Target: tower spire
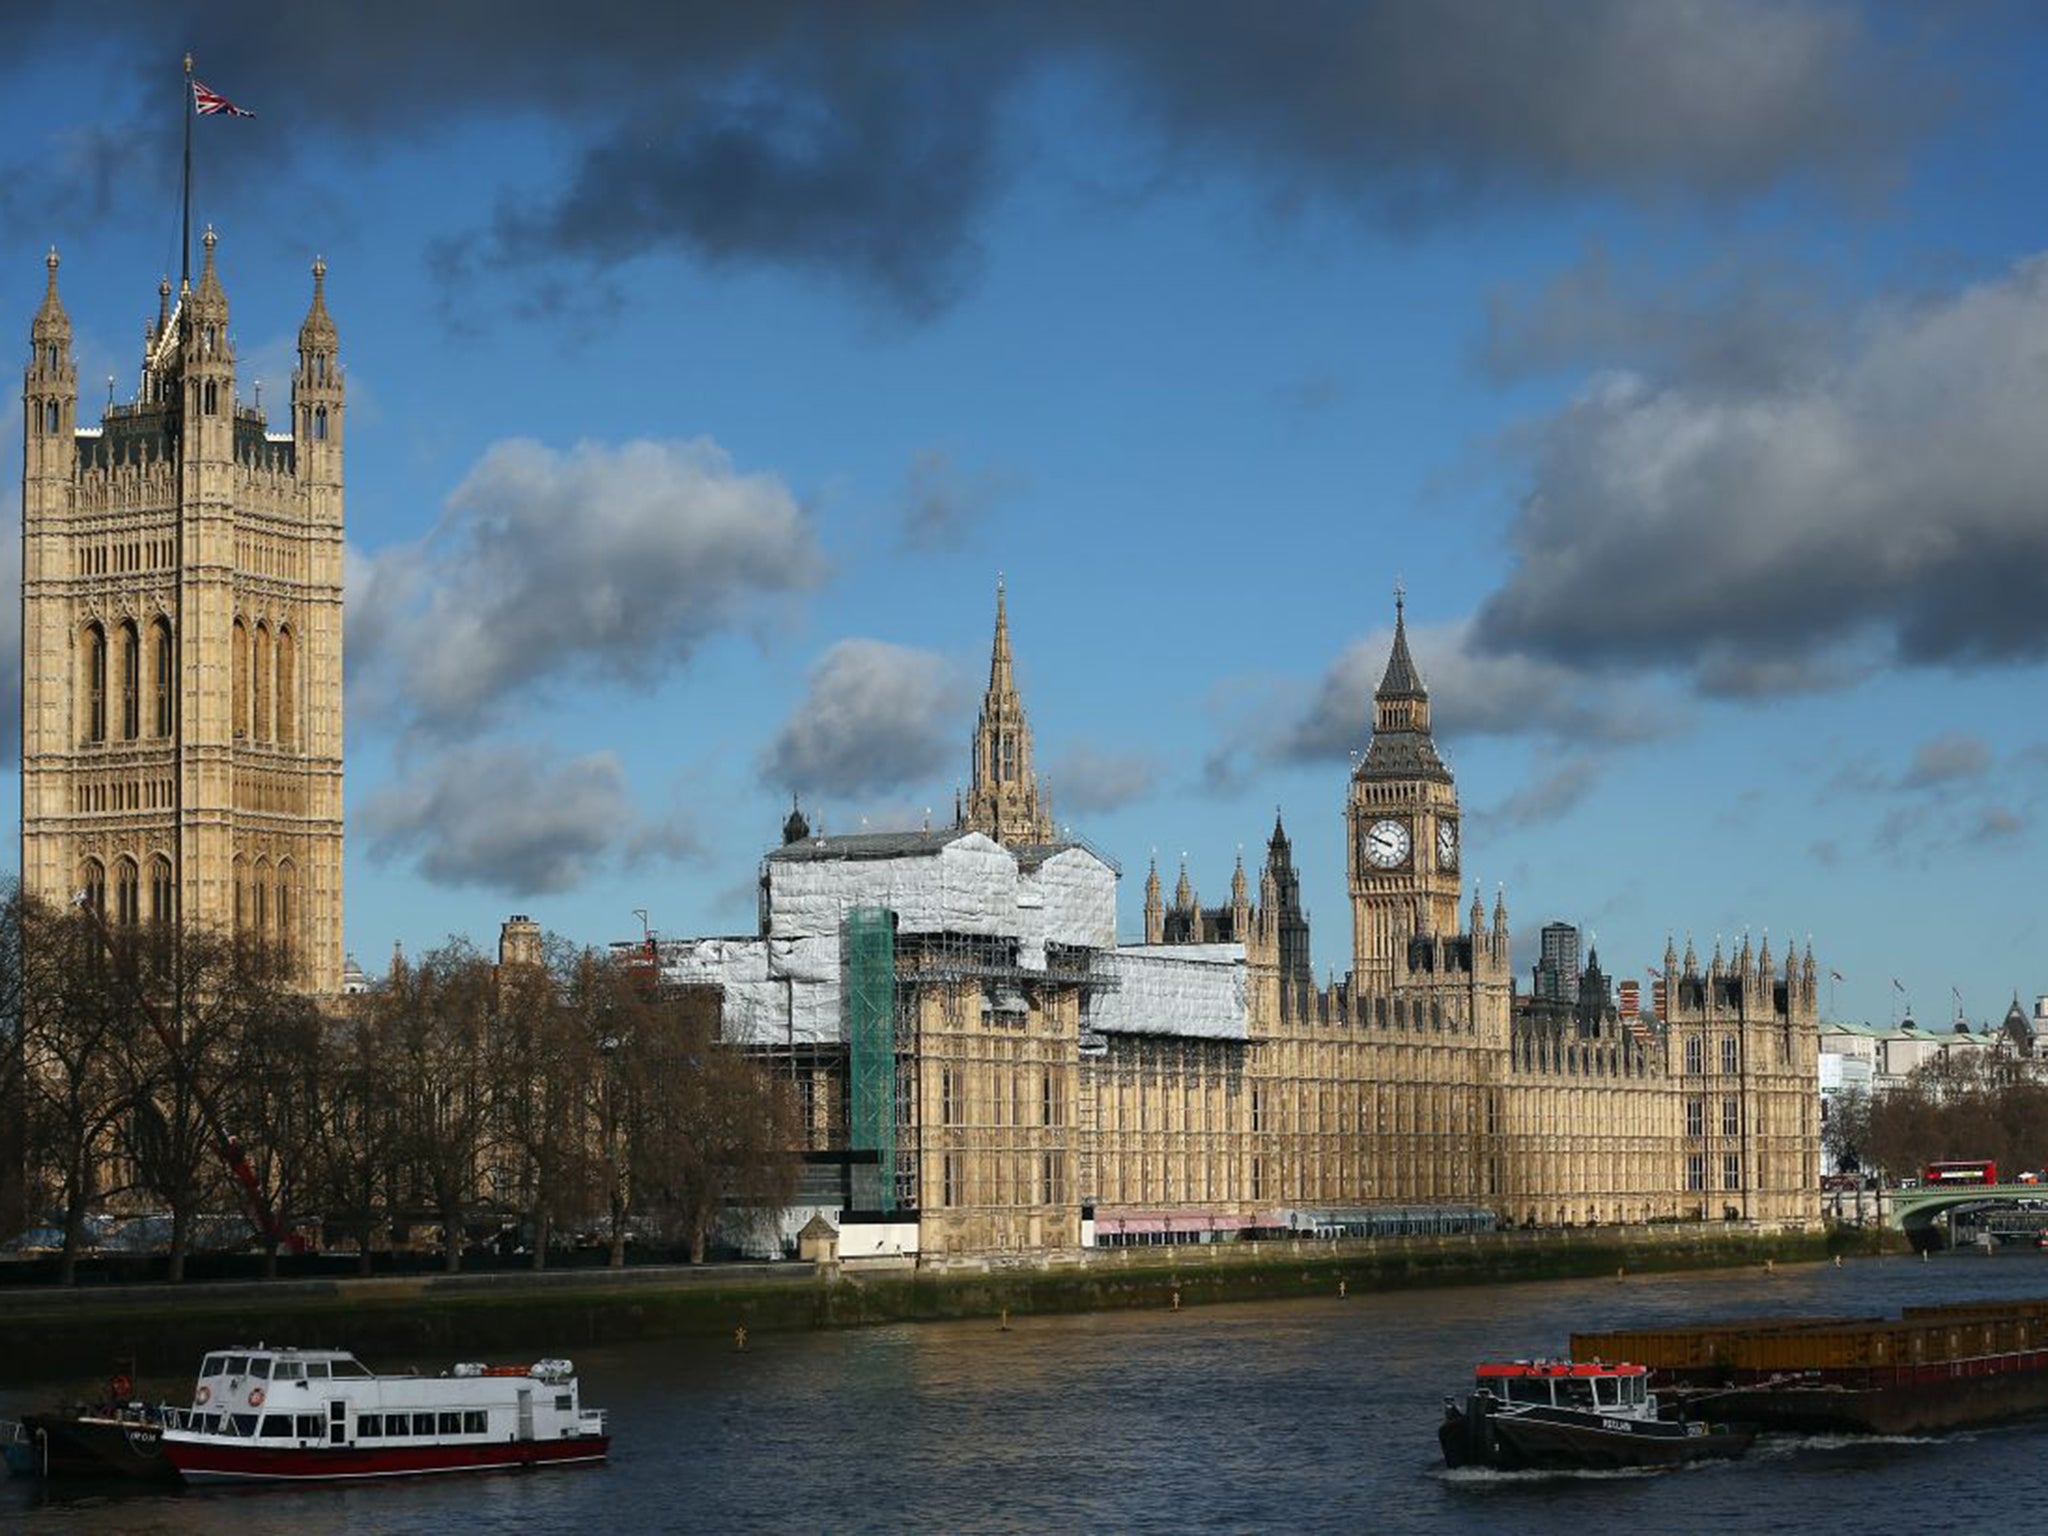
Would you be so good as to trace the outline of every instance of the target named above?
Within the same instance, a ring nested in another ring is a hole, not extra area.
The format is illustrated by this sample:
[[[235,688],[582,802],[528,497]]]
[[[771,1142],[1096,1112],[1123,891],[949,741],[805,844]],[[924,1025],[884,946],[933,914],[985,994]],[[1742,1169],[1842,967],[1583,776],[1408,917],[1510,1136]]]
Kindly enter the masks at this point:
[[[1058,840],[1047,796],[1032,768],[1032,736],[1016,686],[1007,617],[1006,584],[999,573],[996,591],[996,610],[988,686],[977,725],[972,754],[972,775],[963,824],[1009,846],[1050,843]]]

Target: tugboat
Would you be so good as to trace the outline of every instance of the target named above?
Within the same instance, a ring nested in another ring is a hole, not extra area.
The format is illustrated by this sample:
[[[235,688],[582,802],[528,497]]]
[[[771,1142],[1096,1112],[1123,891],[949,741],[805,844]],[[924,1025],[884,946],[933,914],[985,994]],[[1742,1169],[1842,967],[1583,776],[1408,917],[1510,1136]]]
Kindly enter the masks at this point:
[[[111,1479],[174,1482],[178,1474],[164,1454],[161,1435],[175,1411],[132,1400],[132,1384],[125,1374],[111,1378],[102,1402],[26,1414],[15,1424],[0,1423],[0,1451],[11,1474],[49,1479]]]
[[[609,1449],[606,1413],[581,1407],[573,1363],[558,1359],[519,1365],[458,1364],[438,1376],[375,1374],[346,1351],[267,1348],[260,1344],[208,1354],[202,1365],[191,1406],[163,1436],[165,1453],[187,1483],[347,1480],[602,1462]]]
[[[1668,1467],[1706,1459],[1739,1457],[1751,1446],[1753,1430],[1659,1419],[1657,1398],[1648,1391],[1648,1369],[1640,1365],[1537,1360],[1479,1364],[1473,1390],[1462,1405],[1447,1397],[1439,1437],[1447,1467],[1478,1466],[1501,1470],[1602,1470]]]

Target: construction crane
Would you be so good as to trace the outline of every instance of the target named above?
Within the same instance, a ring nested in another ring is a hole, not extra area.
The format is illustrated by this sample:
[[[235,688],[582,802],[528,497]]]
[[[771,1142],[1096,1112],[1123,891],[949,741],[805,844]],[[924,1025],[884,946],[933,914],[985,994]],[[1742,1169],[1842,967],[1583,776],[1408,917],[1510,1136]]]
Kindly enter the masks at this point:
[[[198,1075],[188,1072],[178,1034],[166,1020],[137,972],[131,977],[131,991],[176,1071],[184,1073],[205,1128],[231,1178],[252,1229],[274,1249],[281,1244],[297,1255],[305,1251],[305,1241],[299,1233],[282,1229],[246,1155],[240,1138],[225,1129],[211,1095]],[[110,962],[118,962],[118,951],[103,912],[92,902],[89,892],[81,890],[74,895],[73,905],[88,916]]]

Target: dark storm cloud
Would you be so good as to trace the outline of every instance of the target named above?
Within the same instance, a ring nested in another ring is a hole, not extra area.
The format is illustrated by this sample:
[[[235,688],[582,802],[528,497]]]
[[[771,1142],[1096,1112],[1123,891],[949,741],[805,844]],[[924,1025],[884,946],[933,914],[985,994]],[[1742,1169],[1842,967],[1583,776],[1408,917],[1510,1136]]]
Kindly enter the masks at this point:
[[[2048,657],[2048,342],[2048,257],[1950,294],[1872,304],[1799,374],[1758,377],[1745,387],[1685,371],[1603,374],[1532,434],[1529,492],[1510,531],[1516,564],[1478,615],[1477,647],[1577,667],[1672,666],[1705,691],[1744,694],[1833,686],[1879,665],[2025,664]]]
[[[689,839],[674,826],[645,824],[634,809],[619,762],[608,752],[559,760],[541,750],[516,744],[477,744],[458,748],[407,768],[372,795],[356,816],[374,861],[410,863],[428,882],[445,887],[475,887],[523,897],[571,892],[617,860],[638,868],[651,860],[684,857]]]
[[[811,669],[806,693],[767,748],[762,767],[769,781],[805,794],[825,793],[847,798],[926,785],[957,755],[962,688],[950,665],[939,655],[863,637],[833,643]]]
[[[1245,177],[1281,207],[1319,201],[1399,224],[1439,217],[1476,199],[1575,192],[1741,197],[1805,174],[1858,190],[1882,178],[1938,108],[1931,69],[1906,73],[1849,0],[1582,0],[1571,7],[1313,0],[1264,9],[1204,0],[1167,7],[1054,4],[559,4],[546,0],[298,7],[111,0],[94,11],[94,37],[114,62],[103,143],[161,139],[164,87],[188,45],[210,84],[260,104],[271,122],[260,143],[273,162],[295,141],[339,133],[363,145],[409,144],[475,117],[543,118],[566,145],[566,176],[500,187],[501,209],[488,231],[447,232],[481,264],[609,266],[656,250],[837,272],[919,315],[941,306],[974,274],[977,224],[1030,144],[1011,116],[1023,91],[1057,67],[1095,90],[1079,109],[1176,177],[1219,172]],[[0,13],[0,58],[33,69],[48,50],[78,46],[61,10],[13,6]],[[40,148],[19,166],[18,198],[58,197]],[[224,156],[258,152],[253,135],[222,136]]]

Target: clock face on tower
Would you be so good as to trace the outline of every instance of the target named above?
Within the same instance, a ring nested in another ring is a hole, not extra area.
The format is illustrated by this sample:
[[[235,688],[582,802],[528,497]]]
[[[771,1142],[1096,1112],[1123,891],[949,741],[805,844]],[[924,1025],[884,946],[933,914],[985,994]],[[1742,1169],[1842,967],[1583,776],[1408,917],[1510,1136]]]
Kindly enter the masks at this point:
[[[1437,824],[1436,839],[1436,848],[1438,867],[1446,872],[1458,868],[1458,827],[1455,821],[1442,821]]]
[[[1411,833],[1406,822],[1389,818],[1374,822],[1362,834],[1360,851],[1367,862],[1379,868],[1390,869],[1406,863],[1411,853]]]

